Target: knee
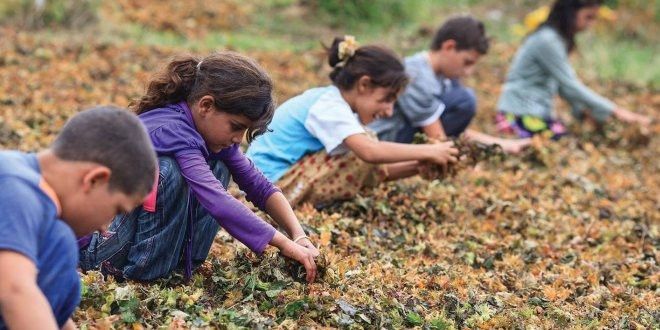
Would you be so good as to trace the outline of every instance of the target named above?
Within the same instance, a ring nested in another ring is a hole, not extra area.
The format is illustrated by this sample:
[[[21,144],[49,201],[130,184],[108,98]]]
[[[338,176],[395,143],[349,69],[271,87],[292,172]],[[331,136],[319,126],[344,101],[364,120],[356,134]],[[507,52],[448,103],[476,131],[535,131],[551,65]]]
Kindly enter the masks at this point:
[[[459,113],[467,118],[472,118],[476,113],[477,100],[475,92],[471,88],[467,88],[460,86],[462,87],[457,87],[451,90],[444,95],[442,99],[447,109],[452,112]]]
[[[177,186],[183,183],[183,178],[180,172],[178,164],[174,158],[162,156],[158,158],[159,162],[159,188],[165,185],[170,186]]]
[[[460,104],[461,111],[465,113],[465,115],[471,118],[475,116],[476,114],[477,100],[476,95],[473,89],[469,88],[462,88],[459,105]]]
[[[211,164],[212,171],[214,175],[221,183],[225,189],[227,188],[230,180],[230,174],[228,169],[226,165],[221,161],[215,161],[217,162]]]

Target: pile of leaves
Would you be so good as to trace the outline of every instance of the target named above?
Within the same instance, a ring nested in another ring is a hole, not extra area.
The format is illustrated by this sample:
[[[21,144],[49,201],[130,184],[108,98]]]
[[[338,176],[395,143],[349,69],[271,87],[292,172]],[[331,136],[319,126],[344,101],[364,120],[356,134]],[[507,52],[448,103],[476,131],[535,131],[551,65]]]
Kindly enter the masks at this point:
[[[235,0],[216,1],[206,0],[194,0],[182,2],[173,0],[159,1],[119,0],[110,2],[103,2],[102,7],[106,17],[110,17],[120,24],[134,24],[158,31],[165,31],[188,37],[199,37],[212,30],[223,30],[236,29],[248,24],[250,15],[254,9],[253,7]]]
[[[258,257],[221,231],[206,262],[186,284],[179,273],[153,283],[117,282],[94,271],[83,275],[82,304],[73,317],[81,328],[216,327],[306,327],[379,328],[420,327],[430,329],[515,327],[552,328],[660,328],[660,266],[660,196],[659,127],[656,123],[646,132],[612,123],[599,130],[581,125],[572,126],[572,135],[555,142],[536,137],[533,146],[520,155],[501,157],[497,151],[456,141],[470,164],[453,175],[426,181],[416,177],[380,186],[349,201],[318,210],[307,204],[295,212],[324,255],[319,261],[322,271],[316,284],[303,284],[304,271],[271,248]],[[111,103],[123,106],[142,92],[146,80],[168,57],[185,49],[137,45],[127,41],[106,42],[42,37],[6,29],[0,31],[0,146],[35,151],[48,145],[66,119],[78,111],[93,105]],[[320,52],[293,53],[284,51],[273,53],[257,51],[249,53],[265,66],[274,79],[280,100],[285,100],[309,87],[327,83]],[[492,117],[502,79],[514,50],[510,45],[496,43],[469,83],[479,94],[480,109],[473,126],[493,134]],[[648,114],[660,107],[659,91],[640,86],[590,81],[589,85],[614,98],[617,104]]]
[[[420,174],[423,178],[429,180],[438,179],[442,179],[448,176],[453,176],[457,174],[460,169],[464,169],[476,166],[480,161],[501,161],[505,158],[505,154],[501,146],[497,144],[490,145],[469,141],[462,135],[461,136],[450,140],[458,151],[456,157],[459,162],[446,164],[444,167],[436,164],[426,164],[427,169],[422,171]],[[412,144],[422,144],[441,143],[442,141],[429,138],[426,134],[419,132],[414,135]]]

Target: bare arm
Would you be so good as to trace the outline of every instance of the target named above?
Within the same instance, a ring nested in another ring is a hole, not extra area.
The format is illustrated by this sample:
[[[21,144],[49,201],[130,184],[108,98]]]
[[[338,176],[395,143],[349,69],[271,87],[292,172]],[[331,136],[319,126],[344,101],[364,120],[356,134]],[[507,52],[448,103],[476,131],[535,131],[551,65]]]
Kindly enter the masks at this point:
[[[23,255],[12,251],[4,250],[0,250],[0,313],[5,323],[9,329],[57,329],[58,327],[50,305],[45,297],[37,285],[37,268],[31,260]]]
[[[437,120],[432,123],[432,124],[422,127],[422,131],[431,139],[435,139],[443,141],[447,139],[446,133],[445,133],[440,121],[441,120]]]
[[[307,237],[294,242],[292,240],[306,235],[290,205],[285,196],[280,192],[275,192],[266,200],[266,210],[271,217],[281,226],[283,226],[291,238],[291,240],[277,231],[270,243],[270,245],[277,247],[285,256],[296,260],[302,264],[306,268],[307,274],[307,281],[311,283],[314,281],[316,274],[316,266],[314,262],[314,258],[319,255],[319,251]]]
[[[283,227],[292,239],[294,239],[302,235],[305,235],[305,233],[285,196],[280,192],[275,192],[266,200],[266,211],[279,225]]]
[[[70,317],[64,325],[62,329],[63,330],[75,330],[79,329],[77,327],[71,318]]]
[[[387,165],[387,172],[388,174],[386,180],[389,181],[397,180],[398,179],[410,177],[418,174],[419,162],[417,161],[409,161],[407,162],[401,162]]]
[[[449,162],[455,162],[458,152],[453,146],[453,142],[446,142],[435,144],[417,145],[378,141],[373,140],[364,134],[356,134],[350,136],[344,140],[345,145],[365,162],[379,164],[383,163],[387,164],[406,161],[412,161],[423,160],[439,164],[445,164]]]
[[[473,130],[468,129],[465,133],[465,137],[470,141],[477,142],[489,145],[494,144],[499,144],[506,153],[516,154],[520,152],[530,145],[531,142],[531,138],[517,139],[506,139],[497,137]]]

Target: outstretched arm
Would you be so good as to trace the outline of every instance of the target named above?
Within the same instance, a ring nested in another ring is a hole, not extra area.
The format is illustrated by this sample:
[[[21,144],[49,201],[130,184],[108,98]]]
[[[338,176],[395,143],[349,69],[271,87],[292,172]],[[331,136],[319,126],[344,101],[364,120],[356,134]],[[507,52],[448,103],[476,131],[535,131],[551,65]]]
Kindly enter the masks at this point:
[[[505,153],[515,154],[520,152],[530,145],[531,141],[531,138],[517,139],[509,139],[501,138],[473,130],[469,129],[465,131],[465,136],[468,140],[485,144],[497,144],[501,146]]]
[[[419,169],[420,161],[409,161],[407,162],[401,162],[387,165],[387,175],[386,180],[389,181],[410,177],[419,174]]]
[[[454,148],[452,142],[446,142],[435,144],[417,145],[387,142],[373,140],[364,134],[356,134],[350,136],[344,140],[345,145],[365,162],[379,164],[388,164],[407,161],[417,161],[422,160],[443,165],[449,162],[457,162],[456,156],[459,151]]]
[[[277,223],[285,229],[292,241],[298,239],[295,243],[305,247],[311,250],[316,257],[319,253],[318,249],[312,244],[310,239],[306,237],[306,234],[286,198],[281,192],[276,192],[269,197],[266,203],[266,211]]]

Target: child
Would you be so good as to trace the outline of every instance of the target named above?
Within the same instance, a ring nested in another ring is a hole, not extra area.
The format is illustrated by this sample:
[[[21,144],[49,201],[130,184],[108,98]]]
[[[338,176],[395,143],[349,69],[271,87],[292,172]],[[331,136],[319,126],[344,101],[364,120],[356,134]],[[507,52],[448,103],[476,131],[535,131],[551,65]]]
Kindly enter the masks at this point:
[[[429,51],[422,52],[406,58],[405,63],[406,71],[411,78],[411,83],[397,101],[393,117],[377,120],[369,126],[378,133],[380,139],[404,143],[411,143],[416,132],[424,132],[430,139],[443,140],[448,137],[456,137],[463,133],[467,139],[486,144],[499,144],[506,152],[517,153],[530,143],[529,139],[517,140],[504,139],[467,129],[476,112],[476,98],[474,92],[461,84],[460,79],[470,75],[481,56],[488,52],[489,42],[482,23],[470,16],[459,16],[447,20],[437,31]]]
[[[553,6],[546,22],[526,39],[514,58],[498,104],[500,112],[497,118],[500,131],[514,133],[521,137],[525,137],[544,132],[556,139],[566,133],[566,128],[553,114],[553,98],[558,94],[568,101],[572,108],[572,113],[576,119],[583,119],[589,116],[601,123],[611,115],[625,122],[647,125],[651,122],[649,118],[618,107],[613,103],[595,93],[580,82],[569,62],[568,54],[576,48],[575,35],[591,26],[603,1],[595,0],[557,0]]]
[[[100,107],[78,113],[68,121],[50,148],[37,154],[8,151],[0,152],[0,257],[0,329],[35,329],[76,328],[70,317],[80,301],[80,285],[76,266],[78,257],[75,237],[106,227],[113,216],[131,209],[142,201],[153,185],[156,168],[156,157],[146,132],[137,117],[127,111],[109,107]]]
[[[145,205],[113,220],[108,233],[95,233],[88,246],[81,251],[80,267],[85,270],[101,266],[101,270],[117,277],[148,281],[163,277],[183,267],[186,278],[190,278],[193,267],[201,264],[206,258],[220,226],[256,253],[260,253],[270,244],[280,249],[283,254],[303,264],[307,271],[307,281],[313,282],[316,271],[314,258],[319,252],[308,239],[284,196],[254,166],[241,152],[240,144],[244,136],[250,141],[265,131],[274,111],[271,79],[253,60],[232,52],[222,52],[200,59],[190,56],[181,56],[174,59],[149,82],[146,92],[133,106],[145,126],[159,157],[159,177],[157,191]],[[247,199],[266,212],[289,233],[289,239],[255,214],[226,191],[230,176],[247,195]]]
[[[329,50],[329,64],[333,69],[330,75],[333,85],[311,89],[283,104],[275,113],[273,121],[269,127],[272,131],[257,139],[249,148],[247,154],[271,181],[276,181],[293,206],[307,201],[317,205],[355,196],[361,188],[374,185],[383,180],[392,180],[418,174],[418,161],[427,161],[438,164],[456,161],[457,150],[449,143],[433,145],[412,145],[384,142],[371,138],[363,126],[378,118],[392,115],[393,105],[399,92],[405,87],[407,80],[402,64],[392,51],[378,46],[364,46],[358,48],[353,37],[348,36],[344,38],[336,38]]]

